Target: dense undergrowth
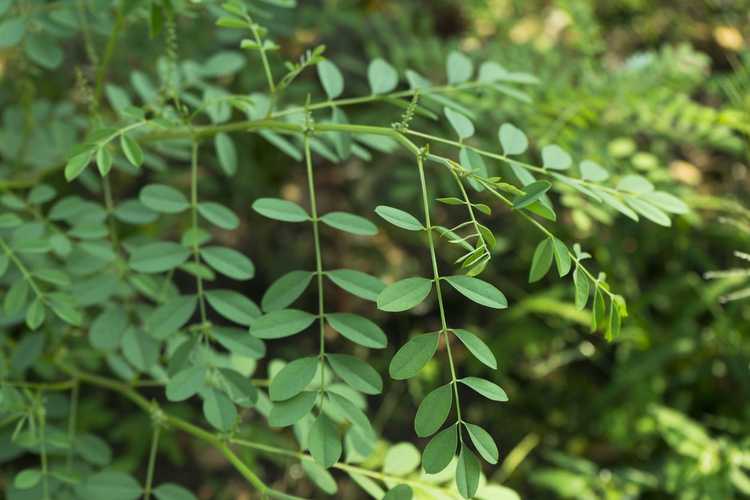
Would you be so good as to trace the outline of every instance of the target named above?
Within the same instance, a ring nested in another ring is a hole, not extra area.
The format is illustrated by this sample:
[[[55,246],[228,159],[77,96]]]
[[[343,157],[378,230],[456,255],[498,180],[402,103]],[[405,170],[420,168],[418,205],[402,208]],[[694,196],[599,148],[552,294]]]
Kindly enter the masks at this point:
[[[746,259],[748,214],[739,201],[747,183],[748,81],[741,33],[731,27],[743,10],[680,12],[687,27],[702,15],[726,31],[714,31],[732,71],[714,71],[714,49],[690,45],[691,33],[639,33],[644,45],[613,47],[607,37],[662,11],[659,2],[615,2],[619,7],[593,9],[582,2],[412,2],[357,5],[340,2],[154,0],[137,2],[0,0],[0,56],[2,64],[0,151],[0,271],[3,295],[0,346],[0,479],[9,499],[141,498],[381,498],[729,498],[750,493],[747,314],[742,306],[747,271],[727,269]]]

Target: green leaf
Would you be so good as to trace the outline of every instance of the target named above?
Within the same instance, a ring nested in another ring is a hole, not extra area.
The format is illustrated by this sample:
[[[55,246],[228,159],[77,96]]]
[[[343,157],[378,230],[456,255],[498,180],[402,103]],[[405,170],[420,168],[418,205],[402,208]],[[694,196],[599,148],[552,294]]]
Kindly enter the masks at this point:
[[[307,271],[292,271],[280,277],[267,289],[262,298],[261,305],[264,311],[268,312],[283,309],[292,304],[304,291],[308,287],[314,273]]]
[[[269,425],[273,427],[284,427],[292,425],[300,420],[312,410],[318,397],[318,392],[310,392],[301,393],[288,400],[273,403],[268,419]]]
[[[207,421],[215,428],[222,431],[228,431],[233,427],[238,415],[236,408],[232,401],[223,393],[213,388],[209,388],[202,391],[203,403],[203,413]]]
[[[197,497],[190,491],[183,487],[173,483],[163,483],[154,489],[153,493],[157,500],[197,500]]]
[[[218,388],[219,386],[234,403],[243,407],[248,408],[254,406],[258,400],[258,391],[252,384],[251,379],[231,369],[219,368]]]
[[[67,181],[71,181],[78,177],[88,165],[91,161],[92,153],[91,151],[87,151],[72,157],[67,163],[65,167],[64,174]]]
[[[528,148],[528,140],[525,133],[510,123],[503,123],[499,129],[499,138],[503,151],[505,155],[519,155],[525,152]]]
[[[317,73],[326,94],[329,100],[335,99],[342,94],[344,87],[344,79],[338,67],[332,62],[326,59],[324,59],[317,64]]]
[[[227,230],[233,230],[239,228],[239,219],[233,211],[226,207],[220,204],[212,202],[202,202],[198,204],[198,212],[207,220],[218,227]]]
[[[386,286],[377,298],[377,307],[383,311],[394,312],[405,311],[411,309],[422,302],[427,297],[431,290],[433,285],[433,281],[422,277],[414,277],[401,280]]]
[[[59,67],[63,60],[63,52],[56,40],[47,34],[37,32],[27,34],[24,46],[25,51],[30,59],[39,65],[47,69],[55,69]]]
[[[382,498],[382,500],[412,500],[413,496],[413,492],[410,486],[403,484],[401,484],[394,487],[387,492]]]
[[[605,308],[605,302],[603,294],[597,282],[595,284],[594,296],[592,310],[592,319],[591,332],[595,331],[604,326],[605,316],[606,313]]]
[[[143,273],[157,273],[164,272],[177,267],[185,262],[190,257],[190,251],[185,247],[173,242],[158,242],[139,246],[130,253],[129,266],[136,271]]]
[[[605,169],[595,162],[588,160],[583,160],[580,164],[581,177],[585,180],[596,182],[603,182],[609,178],[609,174],[606,169]]]
[[[346,383],[356,390],[369,395],[379,394],[382,390],[382,380],[378,372],[368,364],[355,356],[343,354],[327,354],[326,357],[334,372],[337,375]]]
[[[30,288],[27,281],[24,279],[18,279],[11,285],[6,294],[4,300],[4,311],[9,317],[21,312],[26,305],[29,295]]]
[[[551,184],[547,181],[535,181],[523,187],[524,194],[517,197],[513,200],[513,209],[519,209],[527,207],[537,201],[551,188]]]
[[[609,321],[606,336],[606,338],[609,342],[618,337],[621,329],[621,318],[619,310],[616,306],[615,301],[611,300],[610,304],[609,315]]]
[[[547,145],[542,150],[543,167],[554,170],[565,170],[570,168],[572,164],[572,159],[569,154],[560,147],[556,145]]]
[[[503,402],[508,401],[508,397],[501,387],[491,381],[477,377],[466,377],[458,380],[460,382],[474,390],[483,396],[491,400]]]
[[[399,476],[405,476],[412,473],[418,468],[420,461],[420,455],[419,450],[411,443],[403,442],[394,445],[389,448],[383,460],[383,472],[388,475]]]
[[[465,499],[473,498],[478,488],[481,470],[479,462],[475,455],[464,445],[462,445],[458,461],[456,467],[456,485],[459,492]]]
[[[583,310],[587,304],[590,293],[590,283],[588,277],[586,276],[576,267],[573,274],[573,278],[575,291],[575,305],[578,310]]]
[[[15,475],[13,483],[14,487],[20,490],[23,490],[32,488],[38,484],[42,477],[42,473],[39,469],[33,468],[25,469]]]
[[[414,422],[416,434],[420,437],[427,437],[439,430],[447,418],[451,408],[453,399],[453,391],[452,384],[446,384],[430,392],[422,401],[417,410]]]
[[[472,77],[474,69],[472,61],[461,52],[451,51],[448,56],[446,63],[446,67],[449,84],[453,85],[463,83],[467,81]]]
[[[25,19],[18,17],[4,19],[0,24],[0,49],[4,49],[12,47],[20,43],[23,38],[26,31]]]
[[[97,150],[96,159],[97,166],[101,175],[106,176],[111,169],[113,160],[112,155],[106,145],[104,145]]]
[[[680,199],[668,193],[660,191],[655,191],[642,195],[641,198],[645,201],[658,208],[667,212],[678,214],[684,214],[689,212],[688,206]]]
[[[205,292],[205,296],[212,308],[225,318],[241,325],[248,326],[257,318],[261,316],[260,311],[255,303],[251,300],[235,291],[222,289],[216,289]]]
[[[379,349],[387,347],[387,337],[381,328],[376,324],[370,320],[359,315],[348,313],[327,313],[326,319],[332,328],[349,340],[365,347]]]
[[[400,228],[412,231],[420,231],[425,229],[419,220],[410,214],[402,210],[392,207],[380,205],[374,209],[378,215],[390,223]]]
[[[202,258],[207,264],[220,273],[236,280],[250,280],[254,275],[255,269],[251,260],[235,250],[226,247],[212,246],[200,248],[200,254]]]
[[[449,108],[445,107],[444,109],[444,113],[453,128],[461,141],[474,135],[475,131],[474,125],[469,118],[460,113]]]
[[[124,310],[119,307],[110,307],[97,316],[92,323],[89,332],[88,339],[92,346],[96,349],[104,351],[111,351],[118,347],[125,331],[129,325],[127,316]]]
[[[288,222],[301,222],[309,220],[309,216],[305,210],[296,203],[286,200],[275,198],[259,198],[251,205],[255,211],[264,216],[273,219]]]
[[[161,184],[151,184],[141,189],[139,196],[139,200],[147,207],[155,211],[160,212],[174,214],[179,213],[189,208],[190,204],[185,196],[179,191],[170,186]]]
[[[237,155],[234,143],[228,134],[221,132],[214,137],[214,144],[217,154],[219,164],[225,174],[232,177],[236,172],[237,168]]]
[[[256,337],[263,339],[275,339],[282,338],[297,334],[311,325],[317,317],[307,312],[294,309],[283,309],[285,310],[272,311],[262,316],[254,321],[250,328],[250,332]]]
[[[567,275],[570,270],[572,263],[567,246],[560,240],[554,237],[553,242],[553,249],[554,257],[559,274],[560,277]]]
[[[312,482],[325,493],[329,495],[335,494],[338,490],[336,481],[332,475],[325,469],[315,462],[308,460],[302,460],[300,464],[305,473]]]
[[[407,379],[416,375],[428,361],[432,359],[437,349],[439,337],[439,332],[418,335],[412,338],[398,350],[392,359],[389,368],[389,373],[392,378],[399,380]]]
[[[635,211],[634,211],[617,198],[609,193],[598,189],[594,189],[594,191],[604,203],[630,218],[635,221],[639,221],[639,218]]]
[[[44,304],[42,300],[37,297],[28,307],[25,318],[26,324],[31,330],[35,330],[41,326],[45,319],[46,313]]]
[[[665,227],[671,227],[671,221],[668,215],[663,212],[662,210],[640,198],[626,198],[625,202],[639,214],[655,223]]]
[[[86,500],[99,500],[103,499],[112,500],[135,500],[141,497],[142,489],[138,481],[130,475],[121,472],[106,470],[92,475],[85,479],[81,488],[83,495]]]
[[[448,276],[443,278],[460,293],[471,300],[481,305],[492,308],[499,309],[507,308],[507,300],[503,293],[490,283],[474,277],[462,275],[456,275],[454,276]]]
[[[399,79],[398,74],[393,67],[381,58],[376,58],[368,65],[368,79],[372,94],[383,94],[388,93],[396,88]]]
[[[553,244],[551,238],[546,238],[538,244],[533,255],[529,276],[529,284],[541,280],[547,273],[551,266],[553,258]]]
[[[359,408],[349,399],[334,392],[328,392],[326,396],[330,399],[330,404],[334,405],[346,419],[365,433],[372,436],[375,436],[375,432],[367,417],[363,411]]]
[[[365,300],[376,301],[378,296],[386,286],[379,279],[360,271],[347,269],[340,269],[336,270],[328,271],[324,274],[338,286],[350,293]]]
[[[259,359],[263,357],[266,351],[264,343],[253,336],[245,330],[226,327],[214,327],[211,332],[211,336],[232,353],[237,354],[255,359]]]
[[[422,465],[425,472],[429,474],[436,474],[444,470],[453,459],[455,455],[458,438],[457,433],[457,425],[453,424],[439,433],[431,439],[424,449],[422,456]]]
[[[466,330],[460,329],[454,329],[453,332],[466,347],[480,362],[493,369],[497,369],[497,361],[491,349],[476,335]]]
[[[491,464],[497,464],[499,457],[499,452],[495,442],[491,435],[486,430],[479,426],[471,423],[463,422],[475,447],[484,460]]]
[[[177,402],[185,400],[189,398],[203,390],[207,374],[207,369],[202,366],[193,366],[179,372],[169,379],[165,389],[166,396],[169,401]]]
[[[325,224],[336,229],[356,235],[369,236],[377,234],[378,230],[374,224],[365,218],[352,214],[344,212],[332,212],[322,216],[320,220]]]
[[[143,332],[134,328],[129,328],[124,333],[121,340],[121,347],[125,358],[129,362],[137,369],[142,372],[148,371],[158,362],[159,354],[159,345],[157,341]]]
[[[308,446],[310,453],[317,463],[323,467],[328,468],[335,464],[341,456],[342,450],[341,440],[335,425],[325,414],[320,414],[310,428],[308,435]]]
[[[142,165],[144,157],[142,150],[136,141],[131,137],[123,133],[120,137],[120,145],[126,157],[131,164],[136,167],[140,167]]]
[[[617,190],[622,191],[627,191],[631,193],[640,195],[652,192],[654,188],[653,184],[645,178],[639,175],[626,175],[617,183]]]
[[[157,339],[162,340],[167,338],[176,332],[186,324],[192,316],[197,305],[197,298],[191,295],[173,297],[155,309],[145,320],[145,330],[152,336]]]
[[[281,401],[289,399],[301,393],[304,389],[312,380],[315,375],[319,365],[320,360],[316,357],[305,357],[292,361],[287,364],[274,376],[269,389],[269,394],[272,401]]]

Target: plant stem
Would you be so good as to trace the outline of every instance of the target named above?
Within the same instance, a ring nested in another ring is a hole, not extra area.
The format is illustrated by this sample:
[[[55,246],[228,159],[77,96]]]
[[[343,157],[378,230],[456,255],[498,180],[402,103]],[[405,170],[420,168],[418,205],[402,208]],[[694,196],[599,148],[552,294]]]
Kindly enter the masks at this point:
[[[323,270],[321,249],[319,231],[319,219],[317,210],[317,206],[311,150],[309,139],[309,134],[306,133],[304,137],[304,150],[306,166],[308,189],[309,196],[315,253],[317,285],[318,301],[319,341],[320,388],[319,392],[320,398],[319,413],[322,413],[324,400],[325,384],[325,318],[324,301]]]
[[[459,394],[457,384],[457,380],[450,342],[449,331],[447,324],[442,294],[439,271],[437,261],[435,247],[433,239],[427,188],[422,155],[416,155],[419,174],[421,192],[427,237],[430,254],[433,273],[433,277],[437,298],[441,323],[441,331],[444,336],[444,340],[448,357],[451,375],[451,382],[453,389],[456,402],[457,422],[462,422]],[[459,437],[462,441],[462,436],[459,431]]]
[[[94,102],[98,105],[104,88],[104,84],[111,60],[114,54],[118,42],[119,36],[124,26],[125,20],[121,4],[118,4],[114,26],[109,36],[103,57],[97,69],[96,76],[96,84],[94,94]]]
[[[0,239],[0,247],[3,251],[19,270],[24,278],[29,284],[37,296],[42,302],[46,302],[45,296],[33,278],[30,272],[23,262],[19,259],[15,253],[2,237]]]
[[[74,378],[71,393],[71,405],[68,423],[68,441],[70,445],[67,452],[66,465],[68,472],[72,471],[74,445],[76,430],[77,415],[79,398],[79,386],[78,381]]]
[[[147,469],[147,475],[143,498],[145,500],[149,500],[151,495],[156,459],[160,434],[161,424],[157,421],[152,422],[153,428],[151,444]]]
[[[192,250],[195,264],[200,265],[200,254],[197,241],[198,223],[198,152],[199,144],[196,138],[192,138],[191,157],[191,224],[193,241],[192,244]],[[196,273],[196,285],[199,304],[201,321],[204,326],[207,322],[207,317],[202,277]]]
[[[164,422],[170,426],[180,429],[197,438],[207,442],[221,451],[225,456],[250,483],[264,495],[271,490],[253,471],[247,467],[221,439],[213,434],[190,423],[178,417],[164,413]],[[79,371],[75,368],[59,361],[58,365],[63,371],[85,383],[96,386],[116,392],[130,400],[146,412],[150,414],[153,410],[152,404],[129,386],[118,381],[94,374]]]
[[[38,419],[39,417],[40,447],[42,476],[43,500],[49,500],[48,468],[48,462],[46,444],[46,409],[42,400],[41,392],[39,403],[40,405]]]

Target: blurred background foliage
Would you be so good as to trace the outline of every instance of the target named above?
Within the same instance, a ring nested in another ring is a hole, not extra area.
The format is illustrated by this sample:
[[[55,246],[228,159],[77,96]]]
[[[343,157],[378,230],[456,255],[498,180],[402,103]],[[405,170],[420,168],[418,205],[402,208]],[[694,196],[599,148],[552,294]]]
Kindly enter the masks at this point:
[[[499,285],[512,303],[507,312],[491,315],[448,297],[450,315],[483,335],[499,359],[499,372],[489,372],[464,352],[457,353],[463,372],[497,379],[509,394],[510,403],[492,407],[479,400],[465,402],[469,416],[482,421],[501,446],[502,464],[488,477],[517,491],[521,498],[629,499],[636,498],[725,499],[750,496],[750,309],[746,302],[720,300],[745,286],[740,272],[706,282],[704,273],[749,265],[733,253],[750,249],[747,206],[750,118],[750,1],[576,0],[302,0],[296,9],[267,20],[290,60],[319,43],[346,74],[355,93],[366,93],[366,62],[380,55],[401,71],[409,68],[439,80],[448,51],[459,48],[477,61],[494,60],[509,69],[535,74],[540,84],[470,98],[464,103],[478,114],[476,144],[495,148],[498,123],[512,121],[538,144],[558,143],[578,158],[591,158],[614,172],[636,172],[659,184],[668,184],[693,209],[666,230],[644,221],[640,225],[590,204],[579,196],[555,196],[560,215],[557,236],[590,252],[614,289],[628,299],[629,313],[620,338],[612,345],[589,333],[590,313],[574,308],[571,288],[550,276],[540,283],[526,286],[528,267],[539,236],[523,230],[509,212],[494,213],[491,223],[500,244],[484,278]],[[235,208],[243,218],[241,230],[222,236],[264,266],[256,278],[238,290],[256,299],[293,262],[311,262],[311,240],[284,226],[262,223],[248,211],[251,199],[280,192],[284,198],[303,201],[304,173],[298,164],[260,138],[247,135],[236,141],[241,173],[230,183],[218,176],[203,175],[202,192]],[[0,50],[3,120],[21,112],[28,126],[44,121],[59,123],[57,141],[75,142],[73,104],[90,92],[75,74],[85,70],[85,45],[62,38],[68,67],[40,82],[36,65]],[[413,168],[402,168],[405,158],[391,156],[322,167],[319,176],[321,208],[369,212],[376,203],[407,205],[417,199]],[[361,269],[387,280],[425,266],[418,244],[399,231],[384,231],[366,248],[345,239],[324,242],[335,249],[340,266]],[[170,459],[159,465],[160,475],[187,481],[204,498],[221,491],[230,498],[250,498],[220,458],[208,452],[187,452],[179,436],[164,436]],[[132,412],[127,403],[111,399],[108,414],[93,400],[80,409],[81,425],[109,435],[121,466],[142,465],[148,443],[140,437],[149,417]],[[440,375],[436,365],[408,383],[388,383],[374,417],[390,443],[412,439],[411,420],[418,403]],[[126,31],[115,59],[106,95],[111,104],[136,89],[150,62],[164,51],[149,39],[146,19]],[[231,49],[237,42],[232,33],[192,23],[189,2],[173,2],[185,8],[177,29],[180,57],[205,60],[221,45]],[[5,127],[0,152],[27,148],[25,176],[33,177],[60,163],[44,135],[18,146]],[[389,353],[377,362],[383,372],[395,346],[403,344],[410,330],[436,320],[427,308],[422,319],[381,315],[378,322],[391,334]],[[265,474],[281,488],[307,496],[314,495],[297,466]],[[228,74],[221,83],[239,93],[262,87],[263,74],[253,61],[251,70]],[[349,117],[352,122],[388,125],[399,118],[399,108],[364,108]],[[281,358],[316,349],[311,339],[274,347]],[[121,199],[136,195],[144,178],[122,177],[115,194]],[[295,90],[300,97],[318,87],[314,75],[306,75]],[[103,17],[90,25],[101,36],[113,29],[113,18]],[[361,492],[342,485],[339,496],[354,499]],[[421,128],[447,130],[446,126],[423,118]],[[156,179],[167,166],[146,161]],[[438,222],[450,208],[435,206]],[[356,310],[357,304],[340,304],[342,310]],[[349,301],[345,294],[328,300]],[[60,190],[70,189],[50,177]]]

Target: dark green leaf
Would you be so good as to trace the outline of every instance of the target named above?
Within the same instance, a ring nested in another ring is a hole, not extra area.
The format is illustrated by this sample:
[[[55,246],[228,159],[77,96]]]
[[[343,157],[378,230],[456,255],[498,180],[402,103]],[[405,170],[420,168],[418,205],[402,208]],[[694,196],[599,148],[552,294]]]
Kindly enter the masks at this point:
[[[454,329],[453,332],[459,339],[476,358],[484,364],[493,369],[497,369],[497,362],[495,357],[490,348],[476,335],[466,330],[460,329]]]
[[[339,269],[326,272],[326,276],[337,285],[348,292],[354,295],[367,300],[376,301],[378,296],[386,286],[380,280],[361,271],[346,269]]]
[[[186,261],[190,255],[190,251],[186,248],[174,242],[158,242],[139,246],[130,253],[129,266],[136,271],[144,273],[157,273],[164,272],[177,267]]]
[[[307,212],[301,207],[295,203],[290,201],[276,198],[260,198],[253,203],[252,207],[255,211],[264,216],[272,219],[290,222],[301,222],[309,220]]]
[[[267,289],[262,298],[261,305],[264,311],[268,312],[282,309],[292,304],[304,291],[308,287],[314,273],[307,271],[291,271],[278,279]]]
[[[382,379],[377,371],[364,361],[352,355],[340,354],[327,354],[326,358],[330,364],[333,370],[340,378],[354,389],[363,393],[372,395],[379,394],[382,390]]]
[[[513,200],[513,209],[519,209],[527,207],[537,201],[551,188],[551,184],[547,181],[537,181],[529,184],[523,188],[524,194],[517,197]]]
[[[508,307],[507,300],[503,293],[491,284],[480,279],[473,277],[461,275],[443,277],[446,281],[464,296],[477,303],[491,308],[500,309]]]
[[[272,401],[281,401],[289,399],[301,393],[304,389],[312,380],[318,368],[320,360],[316,357],[306,357],[292,361],[286,365],[274,377],[270,385],[269,394]]]
[[[551,266],[553,258],[553,244],[551,238],[546,238],[538,244],[533,255],[529,275],[529,284],[541,280],[547,273]]]
[[[328,468],[335,464],[341,456],[342,450],[341,440],[335,425],[325,414],[320,414],[312,425],[308,434],[308,446],[310,453],[319,465],[323,467]]]
[[[254,266],[251,260],[242,254],[230,248],[214,246],[200,248],[200,254],[202,258],[207,264],[220,273],[236,280],[250,280],[254,275],[255,271]]]
[[[391,377],[398,380],[408,379],[416,375],[422,368],[434,355],[437,349],[439,337],[439,332],[418,335],[412,338],[396,352],[389,366],[389,372]]]
[[[453,389],[452,384],[446,384],[430,392],[423,400],[419,406],[415,418],[414,422],[416,433],[419,437],[424,437],[429,436],[438,431],[447,418],[451,408],[453,399]]]
[[[292,398],[284,401],[273,403],[268,419],[269,424],[273,427],[284,427],[292,425],[300,420],[311,411],[318,397],[318,392],[304,392]]]
[[[229,431],[234,425],[238,415],[236,408],[232,401],[223,393],[213,388],[209,388],[202,391],[203,403],[203,413],[207,421],[215,428],[222,431]]]
[[[139,168],[142,165],[144,157],[142,149],[134,139],[127,135],[124,134],[120,136],[120,145],[126,157],[131,164]]]
[[[212,202],[202,202],[198,204],[198,211],[203,217],[213,224],[225,230],[233,230],[239,228],[239,219],[233,211],[226,207],[220,204]]]
[[[261,316],[260,310],[255,303],[243,295],[231,290],[220,290],[210,290],[205,293],[205,296],[212,308],[225,318],[236,323],[243,325],[248,326],[252,323],[254,319]]]
[[[491,464],[497,464],[499,457],[499,451],[491,435],[483,428],[477,425],[465,422],[464,424],[475,447],[484,460]]]
[[[265,354],[265,344],[250,334],[248,331],[234,328],[220,327],[214,327],[211,332],[212,337],[228,350],[233,353],[249,357],[253,359],[261,359]]]
[[[553,251],[556,264],[560,277],[567,275],[571,268],[572,262],[568,249],[562,241],[554,237],[553,242]]]
[[[431,439],[424,449],[422,457],[422,465],[424,470],[429,474],[436,474],[444,470],[452,460],[455,455],[458,438],[457,431],[457,425],[454,424],[439,433]]]
[[[373,223],[366,219],[356,215],[344,212],[332,212],[322,216],[320,220],[325,224],[336,229],[357,235],[370,236],[377,234],[377,228]]]
[[[413,277],[401,280],[386,286],[377,297],[377,307],[382,310],[392,312],[396,312],[409,310],[421,303],[429,294],[432,289],[433,281],[422,277]]]
[[[466,377],[458,380],[460,382],[471,388],[483,396],[491,400],[504,402],[509,400],[504,390],[495,383],[485,379],[477,377]]]
[[[462,445],[458,461],[456,467],[456,485],[459,492],[465,499],[473,498],[478,488],[481,470],[479,462],[475,455],[464,445]]]
[[[307,312],[293,309],[283,309],[285,310],[272,311],[256,319],[250,328],[250,332],[256,337],[263,339],[273,339],[282,338],[297,334],[311,325],[317,317]]]
[[[347,313],[327,313],[326,318],[331,327],[349,340],[365,347],[378,349],[387,347],[387,338],[385,334],[378,325],[366,318],[355,314]]]
[[[375,212],[381,217],[392,224],[403,229],[414,231],[419,231],[425,229],[419,220],[410,214],[402,210],[392,207],[381,205],[375,208]]]

